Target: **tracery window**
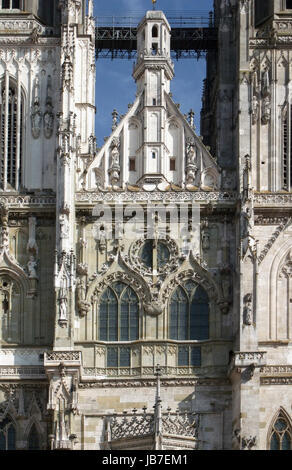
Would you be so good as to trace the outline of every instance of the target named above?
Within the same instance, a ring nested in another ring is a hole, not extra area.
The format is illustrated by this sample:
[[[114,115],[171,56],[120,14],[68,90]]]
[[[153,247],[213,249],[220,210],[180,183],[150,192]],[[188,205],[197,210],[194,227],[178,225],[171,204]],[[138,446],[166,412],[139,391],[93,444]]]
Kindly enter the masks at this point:
[[[292,450],[292,439],[291,426],[283,412],[280,412],[278,416],[273,425],[270,440],[270,450]]]
[[[101,298],[99,318],[99,340],[104,341],[132,341],[138,339],[139,335],[139,301],[137,295],[131,287],[121,282],[116,282],[111,286],[106,289]]]
[[[1,422],[0,423],[0,450],[15,450],[16,439],[16,435],[15,428],[12,422],[7,418],[6,418]]]
[[[158,269],[163,267],[169,261],[170,257],[170,252],[166,244],[160,241],[157,242],[153,240],[147,240],[142,246],[139,254],[141,260],[146,267],[153,269],[154,263],[157,264]]]
[[[0,315],[1,335],[1,339],[9,343],[19,343],[21,338],[20,339],[21,307],[21,291],[19,286],[17,282],[7,276],[0,276]]]
[[[204,340],[209,338],[209,301],[208,296],[205,290],[194,282],[189,280],[182,286],[178,286],[172,295],[170,302],[170,324],[169,333],[170,339],[179,340]]]
[[[22,153],[23,149],[23,129],[24,95],[20,88],[16,86],[12,79],[7,76],[0,84],[1,88],[0,95],[1,99],[0,104],[0,175],[1,179],[0,183],[3,190],[19,189],[21,182]]]

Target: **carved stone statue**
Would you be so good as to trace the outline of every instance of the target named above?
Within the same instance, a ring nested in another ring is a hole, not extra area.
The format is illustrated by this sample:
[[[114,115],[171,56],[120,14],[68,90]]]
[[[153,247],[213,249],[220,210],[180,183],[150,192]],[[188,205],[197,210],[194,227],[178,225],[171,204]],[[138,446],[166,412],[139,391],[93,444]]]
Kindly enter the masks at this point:
[[[91,304],[85,300],[86,298],[86,288],[84,279],[80,278],[78,278],[77,283],[77,287],[76,291],[77,295],[77,305],[80,317],[81,316],[82,317],[86,316],[86,315],[90,309]]]
[[[36,78],[34,88],[34,99],[32,107],[31,118],[31,126],[32,136],[36,139],[38,139],[40,135],[41,131],[42,123],[42,114],[40,108],[40,89],[39,80],[37,76]]]
[[[256,95],[253,95],[252,102],[251,110],[252,118],[252,123],[253,125],[256,124],[257,121],[259,116],[259,103]]]
[[[65,213],[59,215],[60,233],[60,238],[68,238],[69,236],[69,223],[67,214],[63,214]]]
[[[110,181],[112,185],[116,185],[119,180],[120,176],[120,151],[119,153],[120,147],[120,139],[116,137],[115,136],[112,140],[110,148],[111,150],[110,155],[111,163],[108,172],[110,176]]]
[[[61,288],[59,292],[59,297],[58,301],[59,305],[59,322],[60,324],[64,324],[67,323],[68,320],[67,315],[67,306],[68,302],[67,293],[65,289],[63,288]]]
[[[267,124],[270,120],[271,116],[271,105],[270,96],[268,95],[263,99],[262,106],[262,122],[263,124]]]
[[[198,169],[196,164],[197,160],[197,156],[195,150],[195,144],[194,139],[190,137],[191,138],[187,138],[186,145],[186,180],[187,184],[192,185],[193,185],[195,181],[196,175]]]
[[[35,256],[31,255],[27,264],[28,275],[30,279],[38,279],[37,273],[36,272],[37,262],[34,257]]]
[[[46,110],[44,114],[44,134],[46,138],[50,138],[52,136],[54,127],[54,117],[51,92],[52,90],[51,76],[49,74],[48,78],[47,85]]]
[[[253,294],[249,293],[245,295],[244,300],[243,319],[243,323],[248,326],[252,325],[253,321],[252,306],[252,295]]]

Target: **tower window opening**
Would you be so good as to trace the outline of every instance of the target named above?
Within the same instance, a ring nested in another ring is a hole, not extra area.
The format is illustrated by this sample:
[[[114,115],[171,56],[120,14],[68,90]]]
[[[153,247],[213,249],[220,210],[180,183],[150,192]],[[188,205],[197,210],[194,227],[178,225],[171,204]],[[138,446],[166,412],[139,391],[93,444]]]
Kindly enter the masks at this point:
[[[157,38],[158,36],[158,28],[155,24],[152,29],[152,36],[153,38]]]
[[[156,106],[157,103],[155,98],[153,98],[153,106]]]
[[[152,53],[153,55],[157,55],[158,51],[158,44],[156,43],[152,43]]]
[[[286,0],[286,9],[292,9],[292,0]]]
[[[176,169],[176,159],[173,157],[171,157],[170,160],[170,171],[175,171]]]
[[[135,164],[135,158],[130,158],[129,161],[129,171],[136,171]]]
[[[156,152],[152,152],[152,159],[155,159],[156,157]]]
[[[11,79],[1,81],[1,89],[0,96],[1,98],[0,107],[0,186],[4,191],[13,189],[18,191],[21,181],[22,152],[23,126],[23,121],[24,101],[23,94],[18,92],[17,87]],[[6,88],[6,83],[9,86]]]
[[[0,0],[0,8],[3,9],[20,9],[21,7],[21,0]]]

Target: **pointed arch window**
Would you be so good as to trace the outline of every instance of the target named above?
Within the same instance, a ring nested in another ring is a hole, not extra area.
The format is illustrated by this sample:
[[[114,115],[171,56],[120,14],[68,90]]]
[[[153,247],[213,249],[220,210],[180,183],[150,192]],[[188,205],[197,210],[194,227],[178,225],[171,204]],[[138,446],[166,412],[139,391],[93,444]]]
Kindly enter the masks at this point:
[[[15,428],[12,422],[9,418],[5,418],[1,423],[0,421],[0,450],[15,450],[16,444],[16,435]]]
[[[131,287],[121,282],[117,282],[106,289],[101,298],[99,320],[99,340],[104,341],[132,341],[138,339],[139,335],[139,301],[137,295]]]
[[[21,343],[21,300],[22,298],[20,286],[14,279],[4,275],[5,276],[0,276],[0,323],[1,327],[0,335],[1,339],[8,343]]]
[[[290,424],[287,418],[283,412],[280,412],[272,427],[270,439],[270,447],[269,445],[270,450],[292,450],[292,432]]]
[[[14,81],[7,75],[0,83],[0,167],[1,187],[4,191],[9,190],[18,190],[21,183],[22,160],[23,144],[23,129],[24,121],[23,117],[24,109],[24,95],[20,87],[16,85]]]
[[[170,339],[179,340],[204,340],[209,338],[209,301],[207,293],[203,288],[192,281],[188,281],[182,286],[178,286],[171,297],[170,304],[170,326],[169,333]]]

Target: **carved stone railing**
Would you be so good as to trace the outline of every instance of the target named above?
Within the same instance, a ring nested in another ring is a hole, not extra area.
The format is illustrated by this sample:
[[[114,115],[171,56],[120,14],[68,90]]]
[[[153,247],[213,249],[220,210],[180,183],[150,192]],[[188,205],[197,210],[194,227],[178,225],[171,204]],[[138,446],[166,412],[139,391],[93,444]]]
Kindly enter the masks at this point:
[[[198,373],[201,369],[201,345],[191,342],[176,342],[165,341],[157,343],[151,342],[136,342],[123,344],[117,343],[99,343],[95,345],[95,367],[83,367],[82,372],[82,378],[85,380],[92,380],[102,377],[126,377],[153,376],[156,364],[160,364],[161,369],[164,376],[189,376]],[[109,353],[114,352],[116,358],[123,358],[123,362],[119,361],[115,364],[110,362]]]
[[[56,198],[53,196],[39,195],[41,196],[25,196],[4,194],[0,192],[0,203],[3,202],[7,204],[9,208],[22,208],[34,206],[42,206],[46,207],[51,206],[55,206],[56,202]]]
[[[14,380],[21,379],[42,379],[46,378],[45,370],[43,367],[33,366],[11,366],[3,367],[5,366],[0,366],[0,379],[5,379],[9,378],[9,379],[13,378]]]
[[[46,352],[44,355],[44,362],[45,366],[51,366],[60,363],[66,363],[67,365],[78,364],[76,365],[81,364],[81,352],[79,351],[55,351],[51,352]]]
[[[254,196],[254,205],[262,207],[267,206],[272,206],[276,205],[283,206],[292,205],[292,194],[290,193],[255,193]]]
[[[109,422],[110,432],[109,440],[113,441],[115,440],[129,438],[146,437],[155,433],[155,422],[156,418],[154,413],[147,413],[145,407],[143,413],[139,413],[134,409],[132,413],[125,412],[121,414],[115,414],[107,418],[108,422]],[[169,408],[166,412],[162,412],[161,421],[161,434],[165,436],[175,436],[186,437],[196,439],[198,436],[198,429],[199,417],[197,414],[189,412],[172,412]]]

